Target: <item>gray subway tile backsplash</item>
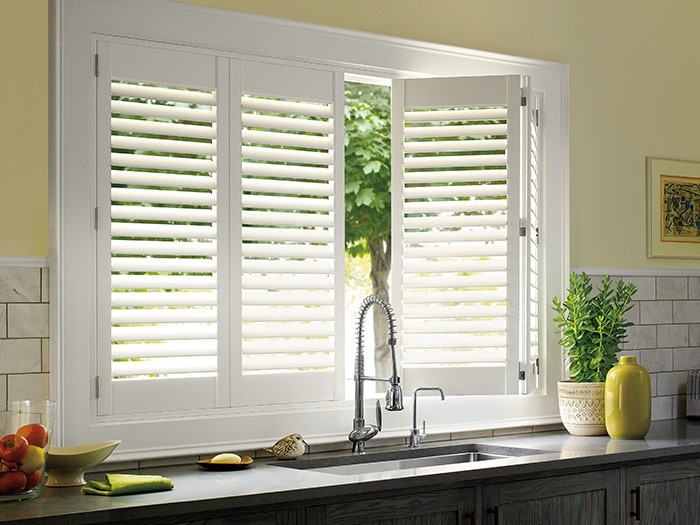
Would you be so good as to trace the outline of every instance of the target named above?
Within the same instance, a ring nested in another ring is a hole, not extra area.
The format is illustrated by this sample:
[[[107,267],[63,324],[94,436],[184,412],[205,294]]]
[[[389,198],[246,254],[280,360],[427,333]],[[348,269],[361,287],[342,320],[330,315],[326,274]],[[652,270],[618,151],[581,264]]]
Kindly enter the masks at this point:
[[[700,347],[700,324],[689,324],[689,346],[694,347]]]
[[[41,339],[31,338],[25,339],[4,339],[0,340],[0,369],[3,373],[12,374],[36,373],[42,371],[41,368],[42,357],[41,352]]]
[[[657,348],[669,348],[684,347],[688,346],[689,339],[688,334],[688,324],[665,324],[657,326]]]
[[[674,371],[674,355],[672,349],[658,350],[660,349],[648,349],[646,350],[641,350],[638,362],[643,366],[651,373]]]
[[[0,303],[41,303],[41,268],[5,267],[0,267]]]
[[[700,347],[696,346],[690,346],[692,347],[678,348],[673,349],[673,362],[675,370],[696,370],[700,369]]]
[[[0,410],[5,410],[9,401],[25,399],[48,399],[50,395],[49,386],[49,303],[48,268],[30,267],[0,267]]]
[[[651,300],[649,301],[641,301],[637,302],[640,314],[639,318],[635,324],[658,324],[673,323],[673,301],[665,301]]]
[[[673,419],[673,410],[674,396],[658,396],[652,397],[652,408],[651,419],[654,420]]]
[[[49,337],[49,305],[46,303],[11,303],[7,305],[7,338]]]
[[[41,303],[50,303],[50,292],[49,269],[47,268],[41,268]]]
[[[656,300],[656,277],[650,276],[625,276],[622,281],[633,283],[637,288],[637,292],[635,295],[635,299],[639,301]]]
[[[700,299],[700,277],[688,277],[688,299],[693,300]]]
[[[633,300],[639,309],[638,323],[628,329],[628,342],[624,344],[622,354],[632,355],[636,351],[641,364],[649,370],[651,377],[652,403],[652,420],[667,419],[685,416],[685,388],[688,370],[700,369],[700,276],[675,276],[613,276],[614,281],[621,278],[627,282],[633,282],[639,289]]]
[[[49,377],[49,373],[26,373],[22,374],[8,374],[7,380],[8,401],[29,399],[30,400],[43,400],[50,399]]]
[[[677,300],[679,301],[673,301],[673,323],[697,323],[700,319],[700,300],[687,300],[683,301]]]
[[[0,409],[6,409],[7,403],[7,375],[0,374]]]
[[[653,420],[685,416],[685,383],[688,370],[700,369],[700,276],[613,276],[614,280],[621,279],[634,283],[638,289],[632,308],[626,318],[635,324],[628,329],[628,340],[621,350],[620,355],[633,355],[650,371],[653,401],[652,406]],[[12,268],[0,267],[0,411],[6,407],[9,400],[32,398],[37,399],[48,398],[50,363],[49,340],[49,270],[45,268]],[[593,276],[597,284],[599,277]]]
[[[634,301],[629,311],[625,315],[625,320],[634,324],[639,324],[641,317],[641,310],[639,301]]]
[[[0,303],[0,338],[7,338],[7,304]]]
[[[688,300],[688,277],[665,277],[656,277],[656,300]]]
[[[657,396],[668,396],[685,394],[686,391],[687,371],[675,371],[673,372],[664,372],[657,374]]]
[[[623,348],[627,350],[646,349],[650,349],[657,348],[657,325],[643,325],[640,324],[627,327],[627,342],[623,344]]]

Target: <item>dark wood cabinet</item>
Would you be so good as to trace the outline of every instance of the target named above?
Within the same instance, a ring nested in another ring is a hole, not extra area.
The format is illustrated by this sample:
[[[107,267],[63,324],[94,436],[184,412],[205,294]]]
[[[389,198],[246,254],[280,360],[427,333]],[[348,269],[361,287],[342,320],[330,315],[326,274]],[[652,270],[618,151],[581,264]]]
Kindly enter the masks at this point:
[[[626,505],[624,522],[630,524],[638,524],[661,525],[665,524],[682,525],[695,525],[700,523],[700,459],[677,461],[626,468]]]
[[[483,509],[481,523],[491,525],[533,524],[542,525],[577,525],[619,523],[620,496],[619,498],[620,474],[618,469],[503,483],[484,486],[483,493]]]
[[[297,509],[285,509],[274,511],[251,511],[233,509],[229,511],[222,511],[204,512],[197,515],[180,515],[169,520],[165,518],[149,520],[149,524],[205,525],[297,525],[301,522],[297,519],[298,515]]]
[[[512,481],[465,481],[464,487],[454,483],[441,485],[439,477],[434,477],[421,488],[382,488],[380,493],[353,494],[351,490],[335,496],[253,508],[222,508],[185,514],[153,516],[148,523],[200,525],[430,525],[635,525],[700,525],[700,458],[671,461],[663,461],[628,467],[623,466],[559,475],[545,471]],[[106,517],[110,523],[132,523],[128,521]]]
[[[412,494],[400,493],[393,497],[386,497],[346,501],[319,506],[307,507],[305,513],[305,524],[310,525],[342,525],[347,524],[380,525],[474,525],[475,492],[473,488],[459,490],[427,491]]]

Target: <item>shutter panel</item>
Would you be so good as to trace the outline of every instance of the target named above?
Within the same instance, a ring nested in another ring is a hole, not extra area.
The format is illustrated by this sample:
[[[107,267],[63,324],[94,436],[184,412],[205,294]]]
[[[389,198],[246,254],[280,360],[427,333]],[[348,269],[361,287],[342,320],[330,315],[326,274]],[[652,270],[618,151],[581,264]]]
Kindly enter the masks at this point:
[[[520,249],[519,245],[521,146],[520,76],[423,79],[400,80],[394,84],[394,154],[401,161],[398,206],[400,212],[394,214],[395,227],[402,241],[395,261],[402,267],[394,281],[394,294],[400,297],[404,378],[408,389],[427,384],[441,385],[453,394],[496,394],[518,393],[519,349]]]
[[[112,414],[215,407],[218,364],[219,266],[219,186],[217,176],[217,121],[216,64],[214,58],[132,46],[100,43],[101,68],[98,105],[109,142],[100,151],[104,158],[98,184],[99,222],[98,238],[103,302],[109,302],[99,341],[110,351],[100,354],[100,380],[99,414]]]
[[[342,140],[337,144],[338,122],[342,123],[342,104],[334,104],[337,81],[332,73],[265,64],[243,63],[242,75],[241,118],[241,245],[242,267],[241,276],[242,404],[260,404],[328,400],[336,398],[338,366],[335,346],[342,333],[338,312],[342,304],[343,235],[342,182],[336,179],[336,173],[342,174]]]
[[[540,304],[539,299],[540,251],[539,247],[540,233],[540,192],[542,139],[540,122],[542,118],[542,93],[533,93],[530,97],[529,112],[530,117],[528,121],[529,137],[527,165],[528,166],[527,179],[528,188],[525,194],[525,200],[528,228],[526,240],[527,246],[527,264],[526,273],[529,277],[527,284],[529,292],[524,296],[528,307],[524,333],[525,345],[528,354],[523,357],[523,362],[528,363],[526,370],[526,382],[523,386],[525,393],[540,388],[539,331]]]

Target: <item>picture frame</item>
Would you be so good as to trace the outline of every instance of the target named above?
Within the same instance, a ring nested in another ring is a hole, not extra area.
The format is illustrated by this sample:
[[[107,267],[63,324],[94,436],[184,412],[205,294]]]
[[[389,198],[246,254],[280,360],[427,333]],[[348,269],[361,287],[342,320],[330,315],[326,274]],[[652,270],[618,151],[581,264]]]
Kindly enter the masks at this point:
[[[700,258],[700,162],[652,157],[647,157],[647,257],[652,258]]]

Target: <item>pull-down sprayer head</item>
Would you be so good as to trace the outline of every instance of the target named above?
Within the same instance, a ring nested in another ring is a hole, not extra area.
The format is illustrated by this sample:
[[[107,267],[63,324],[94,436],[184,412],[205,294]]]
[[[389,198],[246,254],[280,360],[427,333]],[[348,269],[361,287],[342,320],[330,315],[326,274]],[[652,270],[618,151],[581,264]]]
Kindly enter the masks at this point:
[[[403,410],[403,396],[401,387],[399,383],[390,385],[386,395],[386,410],[391,411],[398,411]]]

